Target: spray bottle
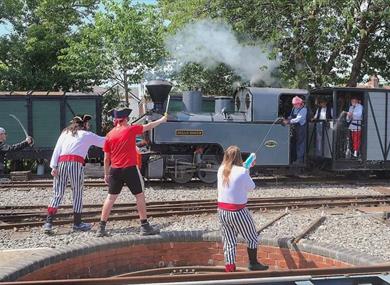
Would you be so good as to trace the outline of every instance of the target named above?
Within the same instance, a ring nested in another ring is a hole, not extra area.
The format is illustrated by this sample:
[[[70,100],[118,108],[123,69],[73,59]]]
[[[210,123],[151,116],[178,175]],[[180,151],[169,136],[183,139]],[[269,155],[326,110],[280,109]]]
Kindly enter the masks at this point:
[[[247,159],[246,159],[244,163],[244,167],[247,169],[249,169],[256,158],[256,154],[255,153],[251,153]]]

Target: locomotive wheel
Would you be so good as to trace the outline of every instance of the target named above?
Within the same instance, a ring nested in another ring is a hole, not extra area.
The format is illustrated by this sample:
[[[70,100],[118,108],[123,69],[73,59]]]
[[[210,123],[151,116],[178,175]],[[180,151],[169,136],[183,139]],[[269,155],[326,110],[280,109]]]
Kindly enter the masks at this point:
[[[203,182],[208,184],[212,184],[216,183],[217,179],[217,172],[219,165],[219,163],[217,161],[213,160],[205,160],[203,164],[202,162],[202,169],[198,170],[197,173],[198,178]]]
[[[180,184],[184,184],[190,181],[193,177],[195,172],[193,166],[188,164],[191,164],[191,161],[183,160],[178,160],[177,166],[175,168],[174,172],[170,173],[169,177],[175,182]],[[180,162],[186,163],[184,164],[180,164]]]

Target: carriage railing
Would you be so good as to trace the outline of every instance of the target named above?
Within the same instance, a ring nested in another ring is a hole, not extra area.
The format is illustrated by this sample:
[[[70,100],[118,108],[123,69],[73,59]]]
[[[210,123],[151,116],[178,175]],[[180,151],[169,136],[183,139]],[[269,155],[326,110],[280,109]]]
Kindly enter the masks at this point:
[[[310,155],[317,157],[321,157],[332,158],[332,139],[331,134],[333,126],[332,120],[311,120],[312,128],[310,128],[308,144],[311,150]]]

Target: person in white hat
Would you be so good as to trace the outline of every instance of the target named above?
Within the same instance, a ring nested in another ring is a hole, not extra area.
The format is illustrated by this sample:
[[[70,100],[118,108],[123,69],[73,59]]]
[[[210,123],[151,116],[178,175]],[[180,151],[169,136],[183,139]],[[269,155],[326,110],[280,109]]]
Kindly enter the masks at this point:
[[[303,164],[304,160],[306,145],[306,135],[307,113],[307,109],[304,104],[303,99],[297,96],[295,96],[292,100],[293,107],[289,117],[284,122],[285,124],[289,124],[293,126],[293,143],[292,141],[293,148],[292,157],[297,159],[292,164]]]
[[[23,141],[19,143],[11,145],[5,143],[7,138],[7,133],[5,129],[1,127],[0,128],[0,176],[4,174],[5,164],[5,162],[4,162],[7,152],[16,151],[20,150],[32,144],[33,143],[33,139],[29,136]]]

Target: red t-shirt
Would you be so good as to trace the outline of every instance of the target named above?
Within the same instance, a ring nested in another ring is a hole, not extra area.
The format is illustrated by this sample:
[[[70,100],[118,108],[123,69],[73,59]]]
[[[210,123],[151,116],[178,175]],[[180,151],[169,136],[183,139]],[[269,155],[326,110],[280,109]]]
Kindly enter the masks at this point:
[[[128,127],[120,128],[114,128],[107,134],[105,142],[103,147],[103,151],[110,154],[111,160],[111,167],[116,168],[124,168],[137,165],[136,140],[136,136],[143,133],[143,125],[133,125]]]

